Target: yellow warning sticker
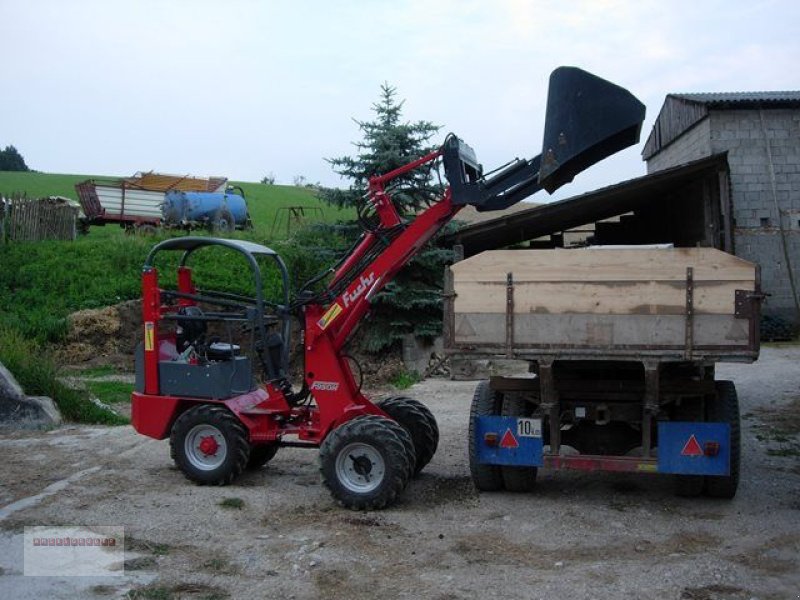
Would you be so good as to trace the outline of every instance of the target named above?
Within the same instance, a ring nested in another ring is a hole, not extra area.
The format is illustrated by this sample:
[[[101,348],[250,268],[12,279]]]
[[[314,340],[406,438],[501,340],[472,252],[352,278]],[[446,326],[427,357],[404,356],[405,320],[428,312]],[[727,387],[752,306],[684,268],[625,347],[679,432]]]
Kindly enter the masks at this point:
[[[154,322],[147,322],[144,324],[145,330],[145,351],[154,351],[154,337],[155,339],[154,330]]]
[[[329,308],[318,322],[318,326],[323,330],[325,330],[341,313],[343,309],[339,303],[335,303]]]

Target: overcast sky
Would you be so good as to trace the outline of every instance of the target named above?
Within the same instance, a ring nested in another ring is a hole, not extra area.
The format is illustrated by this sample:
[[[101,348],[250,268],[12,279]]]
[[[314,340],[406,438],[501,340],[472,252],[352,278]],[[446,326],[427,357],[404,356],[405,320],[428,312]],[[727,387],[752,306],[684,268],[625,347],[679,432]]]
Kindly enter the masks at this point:
[[[667,93],[800,89],[800,1],[553,1],[494,0],[246,1],[0,0],[2,55],[0,63],[0,145],[15,144],[31,168],[48,172],[126,176],[138,170],[225,176],[256,181],[271,171],[282,184],[298,176],[327,185],[346,185],[323,159],[350,153],[359,133],[352,119],[368,120],[383,81],[396,87],[408,120],[427,119],[442,126],[440,141],[451,130],[470,143],[486,168],[540,153],[548,75],[558,65],[576,65],[628,88],[648,106],[641,144],[595,166],[558,192],[561,198],[642,175],[641,149]],[[546,201],[544,191],[532,200]]]

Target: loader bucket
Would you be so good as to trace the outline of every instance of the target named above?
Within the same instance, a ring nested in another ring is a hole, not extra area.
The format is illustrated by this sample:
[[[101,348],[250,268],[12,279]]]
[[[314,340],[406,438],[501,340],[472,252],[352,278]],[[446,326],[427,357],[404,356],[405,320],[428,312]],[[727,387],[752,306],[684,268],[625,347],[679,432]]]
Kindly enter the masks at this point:
[[[539,173],[539,185],[550,193],[572,180],[579,173],[600,160],[638,142],[642,123],[645,115],[645,106],[625,89],[575,67],[558,67],[550,77],[542,155]]]

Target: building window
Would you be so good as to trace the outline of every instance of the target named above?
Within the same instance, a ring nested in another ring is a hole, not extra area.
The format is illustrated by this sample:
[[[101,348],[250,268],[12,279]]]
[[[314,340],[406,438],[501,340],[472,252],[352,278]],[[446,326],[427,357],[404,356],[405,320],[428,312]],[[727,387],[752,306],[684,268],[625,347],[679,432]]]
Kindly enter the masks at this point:
[[[770,225],[770,219],[767,217],[764,217],[760,218],[760,225],[763,227],[769,227]]]

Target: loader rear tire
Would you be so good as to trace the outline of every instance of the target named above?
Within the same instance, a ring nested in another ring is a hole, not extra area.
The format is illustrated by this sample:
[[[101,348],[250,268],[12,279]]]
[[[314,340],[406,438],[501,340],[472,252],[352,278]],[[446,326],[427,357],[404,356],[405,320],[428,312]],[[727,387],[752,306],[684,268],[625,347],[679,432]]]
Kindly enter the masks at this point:
[[[538,470],[536,467],[521,466],[501,466],[502,477],[505,489],[511,492],[526,493],[534,491]],[[524,399],[511,393],[510,395],[505,395],[502,401],[502,415],[514,417],[529,417],[531,414],[531,406]]]
[[[499,415],[502,404],[502,397],[491,390],[488,379],[480,382],[476,388],[471,405],[468,436],[469,460],[470,471],[474,485],[479,491],[497,491],[503,489],[504,483],[501,468],[495,465],[482,464],[478,462],[478,443],[475,437],[477,429],[477,418],[485,416],[494,416]]]
[[[247,431],[234,414],[222,406],[204,404],[193,407],[181,414],[173,425],[170,438],[170,450],[175,463],[188,479],[202,485],[228,485],[244,471],[250,456],[250,447]]]
[[[246,469],[251,470],[258,470],[270,461],[277,454],[279,447],[277,444],[262,444],[260,445],[255,445],[250,447],[250,454]]]
[[[412,398],[400,396],[393,396],[379,402],[378,406],[405,429],[409,434],[412,440],[415,453],[415,462],[412,476],[417,476],[430,461],[436,452],[439,439],[439,433],[435,418],[427,407],[420,402]]]
[[[737,391],[732,381],[715,381],[716,397],[708,401],[706,407],[707,422],[718,422],[730,424],[730,468],[728,476],[706,476],[704,493],[708,496],[717,498],[732,499],[735,495],[738,488],[740,467],[740,417]]]
[[[323,482],[340,505],[351,510],[365,510],[382,509],[394,503],[407,484],[413,467],[403,440],[408,435],[401,426],[388,418],[370,415],[356,417],[334,429],[325,439],[320,448],[320,466]]]

